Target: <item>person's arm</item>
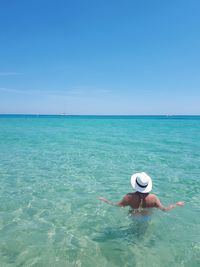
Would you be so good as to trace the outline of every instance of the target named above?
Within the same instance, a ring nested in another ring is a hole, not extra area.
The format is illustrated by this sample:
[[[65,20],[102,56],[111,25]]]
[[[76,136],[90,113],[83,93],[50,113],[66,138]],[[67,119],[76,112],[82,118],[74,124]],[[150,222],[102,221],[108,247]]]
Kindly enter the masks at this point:
[[[126,196],[124,196],[122,200],[116,203],[113,202],[107,199],[102,197],[98,197],[99,200],[111,205],[116,206],[122,207],[127,206],[129,205],[128,198],[127,194]]]
[[[168,211],[173,209],[179,206],[182,207],[180,206],[184,206],[184,202],[180,201],[174,204],[168,205],[170,206],[165,206],[161,204],[160,200],[157,198],[156,199],[156,206],[155,204],[156,208],[162,209],[160,210],[164,211]]]

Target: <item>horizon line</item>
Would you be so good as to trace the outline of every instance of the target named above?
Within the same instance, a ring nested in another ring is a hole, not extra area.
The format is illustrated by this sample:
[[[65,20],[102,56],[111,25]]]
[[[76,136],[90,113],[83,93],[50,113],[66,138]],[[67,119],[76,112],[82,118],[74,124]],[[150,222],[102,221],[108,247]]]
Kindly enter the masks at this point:
[[[200,116],[200,114],[75,114],[57,113],[0,113],[0,116],[14,116],[12,115],[19,116],[67,116],[65,117],[70,116],[163,116],[167,117],[180,116]]]

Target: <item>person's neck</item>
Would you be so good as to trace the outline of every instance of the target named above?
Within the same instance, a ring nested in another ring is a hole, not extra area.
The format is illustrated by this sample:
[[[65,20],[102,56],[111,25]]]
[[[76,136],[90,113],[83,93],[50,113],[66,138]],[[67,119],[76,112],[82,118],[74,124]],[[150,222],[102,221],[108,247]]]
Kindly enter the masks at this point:
[[[136,193],[138,194],[140,198],[146,198],[144,197],[148,196],[149,193],[142,193],[137,191]]]

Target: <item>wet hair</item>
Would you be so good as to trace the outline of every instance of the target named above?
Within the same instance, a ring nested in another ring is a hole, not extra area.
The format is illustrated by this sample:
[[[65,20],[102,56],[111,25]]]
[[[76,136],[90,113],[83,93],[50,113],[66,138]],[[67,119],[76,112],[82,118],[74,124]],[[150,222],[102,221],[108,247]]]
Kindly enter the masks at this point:
[[[136,192],[137,194],[143,198],[146,198],[144,197],[148,196],[149,193],[144,193],[137,191]]]

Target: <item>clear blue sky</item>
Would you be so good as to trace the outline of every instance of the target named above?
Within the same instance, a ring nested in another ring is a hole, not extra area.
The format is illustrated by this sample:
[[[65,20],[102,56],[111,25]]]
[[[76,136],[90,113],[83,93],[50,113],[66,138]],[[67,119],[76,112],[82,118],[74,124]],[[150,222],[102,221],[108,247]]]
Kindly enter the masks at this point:
[[[195,0],[98,0],[61,0],[16,0],[2,0],[0,7],[0,113],[29,113],[58,114],[64,112],[68,114],[168,114],[200,114],[200,0]]]

